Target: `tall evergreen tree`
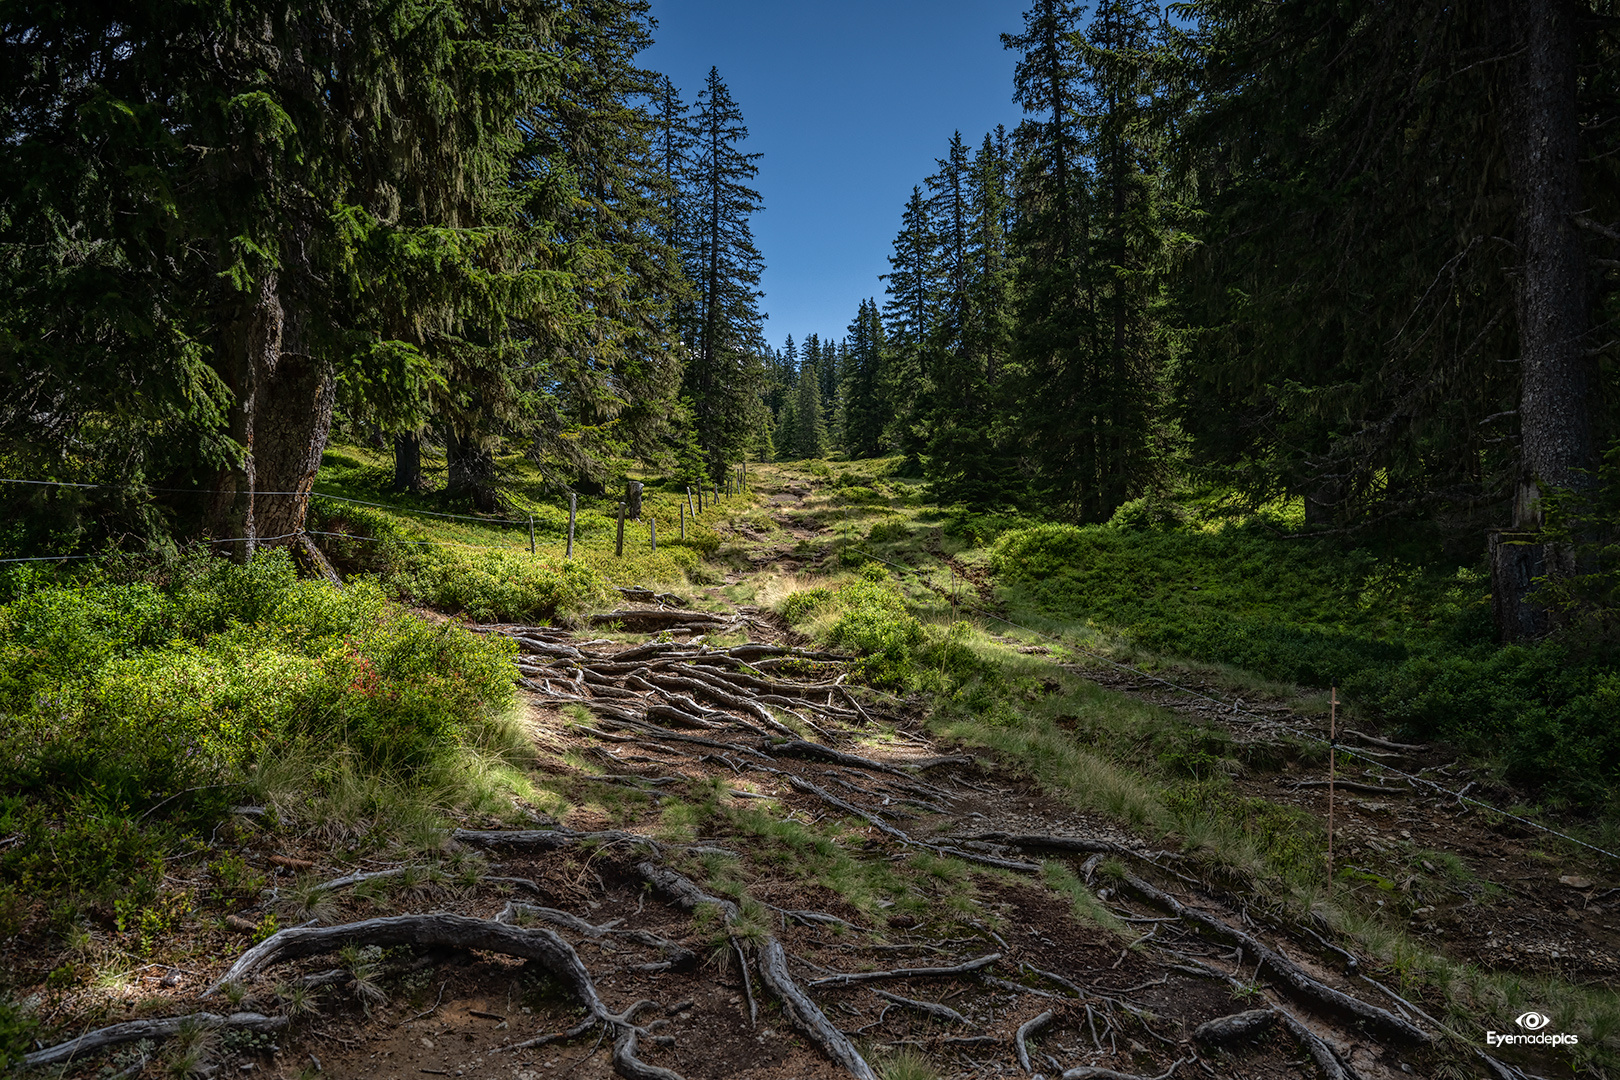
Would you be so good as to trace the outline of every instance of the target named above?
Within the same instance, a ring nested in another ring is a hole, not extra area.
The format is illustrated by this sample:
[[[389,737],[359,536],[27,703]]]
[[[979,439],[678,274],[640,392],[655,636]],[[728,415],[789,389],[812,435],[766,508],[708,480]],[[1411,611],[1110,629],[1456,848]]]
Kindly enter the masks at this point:
[[[100,479],[138,484],[152,477],[227,493],[199,509],[216,534],[284,539],[299,532],[339,391],[401,421],[418,418],[452,351],[486,373],[490,392],[517,393],[526,337],[565,333],[574,313],[549,222],[557,194],[510,182],[522,137],[515,120],[555,97],[570,63],[554,46],[552,12],[535,3],[417,0],[405,6],[360,1],[340,8],[278,0],[228,5],[186,4],[120,8],[19,2],[8,7],[0,43],[0,134],[8,150],[0,161],[0,352],[0,438],[29,454],[56,447]]]
[[[927,361],[927,341],[938,320],[940,299],[938,238],[922,189],[915,186],[902,216],[902,227],[895,240],[889,261],[892,270],[885,276],[888,298],[883,309],[890,348],[888,363],[884,366],[884,397],[890,408],[885,438],[908,454],[912,468],[918,466],[924,437],[930,373]]]
[[[716,69],[712,68],[694,108],[694,154],[690,192],[695,242],[688,252],[688,272],[698,297],[686,338],[690,351],[684,386],[693,403],[698,436],[708,456],[711,477],[718,482],[753,443],[761,417],[758,391],[762,380],[764,348],[758,286],[763,260],[753,240],[750,219],[762,206],[758,192],[748,185],[758,173],[758,155],[741,149],[748,136],[741,112]]]
[[[884,392],[885,332],[881,314],[874,298],[862,301],[855,319],[848,329],[848,350],[845,363],[845,386],[844,447],[852,458],[876,457],[885,450],[884,432],[891,410]]]
[[[1089,222],[1085,160],[1075,112],[1084,74],[1080,49],[1082,7],[1067,0],[1038,0],[1026,14],[1024,34],[1003,36],[1004,46],[1023,53],[1015,69],[1015,99],[1030,116],[1015,132],[1021,166],[1017,178],[1018,222],[1012,239],[1018,251],[1016,331],[1012,348],[1018,371],[1018,398],[1029,406],[1021,418],[1025,436],[1020,470],[1052,510],[1083,520],[1098,520],[1113,512],[1103,496],[1106,453],[1106,403],[1097,363],[1095,301],[1087,285]]]
[[[822,406],[818,362],[807,359],[801,367],[794,403],[794,457],[800,459],[813,459],[825,457],[827,452],[827,425]],[[817,356],[821,351],[818,339],[812,334],[811,341],[815,342]]]

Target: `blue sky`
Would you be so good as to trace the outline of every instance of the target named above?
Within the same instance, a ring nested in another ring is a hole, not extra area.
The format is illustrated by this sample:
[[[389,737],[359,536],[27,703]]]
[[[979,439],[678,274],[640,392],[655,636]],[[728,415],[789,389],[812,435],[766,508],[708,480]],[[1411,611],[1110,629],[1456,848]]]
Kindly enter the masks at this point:
[[[881,295],[888,255],[909,190],[933,172],[955,129],[973,146],[999,122],[1013,128],[1021,116],[1011,98],[1014,54],[1001,48],[999,33],[1020,31],[1026,0],[824,0],[796,3],[765,0],[653,0],[657,44],[640,58],[645,65],[670,75],[690,103],[712,66],[717,67],[741,108],[750,131],[749,150],[763,153],[757,185],[767,208],[753,220],[754,236],[767,264],[762,282],[767,339],[778,347],[788,333],[801,342],[809,332],[842,337],[862,298]]]

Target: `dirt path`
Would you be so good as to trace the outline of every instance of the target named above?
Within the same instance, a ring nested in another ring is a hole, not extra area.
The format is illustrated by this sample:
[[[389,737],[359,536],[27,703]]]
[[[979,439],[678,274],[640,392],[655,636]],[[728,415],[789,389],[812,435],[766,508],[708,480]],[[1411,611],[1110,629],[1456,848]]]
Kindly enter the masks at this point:
[[[711,589],[705,613],[648,593],[600,618],[614,640],[554,627],[484,627],[518,642],[520,681],[543,771],[573,792],[557,819],[528,806],[529,828],[476,821],[405,865],[378,868],[374,880],[311,890],[340,872],[315,866],[302,887],[283,869],[274,906],[282,925],[354,926],[352,945],[278,963],[207,1000],[195,994],[236,956],[228,939],[176,981],[174,993],[216,1012],[275,1007],[296,1017],[279,1035],[217,1035],[214,1072],[392,1080],[453,1077],[807,1078],[859,1075],[838,1042],[886,1077],[1283,1077],[1526,1076],[1483,1055],[1471,1029],[1459,1037],[1368,973],[1380,970],[1261,897],[1234,895],[1191,859],[1038,790],[1010,763],[937,740],[914,706],[854,686],[844,659],[815,651],[770,618]],[[1435,897],[1413,929],[1441,948],[1601,981],[1616,971],[1610,895],[1590,879],[1565,882],[1527,838],[1482,824],[1430,798],[1381,784],[1377,792],[1344,791],[1339,807],[1346,856],[1392,898]],[[460,916],[488,929],[514,921],[557,934],[612,1017],[556,1039],[586,1019],[580,994],[554,964],[485,948],[380,946],[363,920],[407,914]],[[773,527],[728,526],[744,557],[728,583],[808,565],[829,533],[807,483],[786,485],[764,502]],[[1263,744],[1279,734],[1131,676],[1084,668],[1085,677]],[[1319,813],[1324,796],[1302,771],[1237,777],[1241,792]],[[1446,755],[1429,750],[1385,750],[1407,770],[1440,768]],[[660,875],[674,872],[720,903],[696,909]],[[273,872],[287,856],[266,839],[249,859]],[[785,964],[768,985],[762,965],[774,954]],[[1442,874],[1436,851],[1463,861]],[[989,582],[960,566],[982,596]]]

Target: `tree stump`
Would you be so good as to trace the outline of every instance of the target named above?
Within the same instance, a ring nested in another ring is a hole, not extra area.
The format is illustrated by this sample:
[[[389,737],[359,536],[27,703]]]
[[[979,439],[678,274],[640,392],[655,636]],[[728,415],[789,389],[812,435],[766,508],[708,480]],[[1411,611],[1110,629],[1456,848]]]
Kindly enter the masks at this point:
[[[626,514],[630,519],[639,521],[641,517],[643,483],[636,481],[626,481],[625,496]]]

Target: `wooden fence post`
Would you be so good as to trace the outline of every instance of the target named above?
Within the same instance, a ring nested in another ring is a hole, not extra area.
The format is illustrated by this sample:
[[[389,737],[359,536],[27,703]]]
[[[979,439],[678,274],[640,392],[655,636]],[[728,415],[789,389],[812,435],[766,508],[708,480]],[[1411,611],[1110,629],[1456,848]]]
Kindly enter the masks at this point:
[[[680,518],[680,539],[686,540],[686,503],[679,504]]]
[[[625,500],[627,511],[627,515],[631,520],[641,520],[643,484],[637,481],[626,481]]]
[[[567,540],[566,558],[571,560],[573,552],[577,506],[577,493],[571,492]]]
[[[686,485],[686,501],[685,505],[688,512],[695,514],[695,510],[693,506],[692,495],[692,489],[690,485]]]
[[[535,544],[534,521],[532,512],[528,517],[529,548],[531,555],[535,554]]]
[[[652,552],[656,552],[657,548],[656,521],[656,517],[649,517],[650,533],[650,544]]]
[[[623,501],[618,504],[618,514],[616,544],[616,557],[623,557],[624,526],[626,511],[626,505]]]

